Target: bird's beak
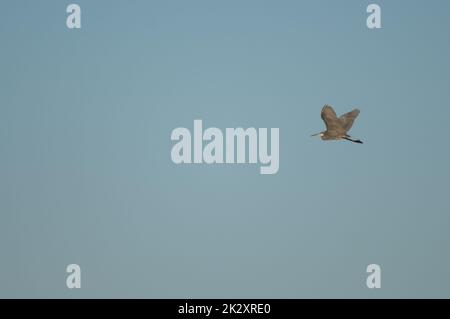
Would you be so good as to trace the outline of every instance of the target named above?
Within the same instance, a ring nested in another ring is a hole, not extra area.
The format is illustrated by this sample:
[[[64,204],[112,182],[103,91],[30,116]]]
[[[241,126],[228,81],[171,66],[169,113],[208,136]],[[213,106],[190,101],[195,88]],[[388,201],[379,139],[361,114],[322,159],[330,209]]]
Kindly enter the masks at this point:
[[[320,133],[322,132],[311,135],[311,137],[316,136],[322,134]]]

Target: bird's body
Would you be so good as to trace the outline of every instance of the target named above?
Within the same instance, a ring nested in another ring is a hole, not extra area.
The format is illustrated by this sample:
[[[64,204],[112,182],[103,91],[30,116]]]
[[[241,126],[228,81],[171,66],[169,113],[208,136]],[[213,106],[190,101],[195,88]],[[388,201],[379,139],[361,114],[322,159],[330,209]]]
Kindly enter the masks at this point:
[[[341,140],[343,139],[362,144],[362,141],[352,139],[347,133],[351,128],[355,119],[356,119],[360,112],[357,108],[349,112],[342,115],[338,118],[335,112],[331,106],[325,105],[322,109],[321,113],[321,117],[324,122],[326,126],[326,131],[316,134],[311,136],[320,135],[322,140]]]

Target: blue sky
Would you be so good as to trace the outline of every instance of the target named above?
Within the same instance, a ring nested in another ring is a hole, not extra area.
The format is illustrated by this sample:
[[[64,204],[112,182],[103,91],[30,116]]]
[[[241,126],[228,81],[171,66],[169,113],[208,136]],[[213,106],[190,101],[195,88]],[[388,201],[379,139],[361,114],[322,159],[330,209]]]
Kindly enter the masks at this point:
[[[69,31],[65,24],[67,3],[59,1],[10,1],[3,3],[0,15],[0,243],[1,252],[0,297],[147,297],[152,298],[221,297],[288,298],[321,297],[450,297],[450,285],[446,275],[450,264],[449,248],[449,126],[450,42],[448,38],[449,1],[376,1],[382,8],[382,30],[370,30],[365,26],[367,1],[187,1],[77,1],[82,11],[82,29]],[[170,132],[177,127],[192,127],[194,119],[202,119],[204,127],[278,127],[280,131],[280,169],[277,175],[259,175],[259,165],[174,165],[170,159]],[[350,133],[365,142],[361,145],[344,142],[324,142],[309,136],[324,129],[319,113],[324,104],[331,104],[339,115],[357,107],[362,111]],[[81,265],[83,288],[71,291],[65,287],[65,267],[72,262]],[[366,266],[372,262],[382,266],[382,289],[370,290],[365,286]]]

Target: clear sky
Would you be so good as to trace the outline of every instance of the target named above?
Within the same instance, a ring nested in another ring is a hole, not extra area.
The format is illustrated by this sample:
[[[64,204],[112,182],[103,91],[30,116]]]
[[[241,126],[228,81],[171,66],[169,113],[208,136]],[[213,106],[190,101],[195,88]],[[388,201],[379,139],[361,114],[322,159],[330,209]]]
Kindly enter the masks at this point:
[[[82,29],[70,31],[66,26],[68,1],[2,1],[0,17],[0,297],[275,298],[367,298],[450,297],[450,168],[449,127],[450,75],[449,1],[295,1],[220,0],[216,1],[73,1],[82,7]],[[176,165],[170,160],[171,132],[176,127],[192,128],[194,119],[203,119],[203,126],[280,128],[280,170],[276,175],[259,175],[259,165]],[[324,129],[319,110],[328,102],[339,115],[356,107],[362,110],[350,133],[365,143],[327,142],[309,136]],[[382,267],[382,289],[371,290],[366,287],[366,265],[374,263]],[[69,290],[65,285],[67,264],[78,263],[82,270],[82,288]],[[366,6],[374,2],[382,8],[382,30],[368,30]]]

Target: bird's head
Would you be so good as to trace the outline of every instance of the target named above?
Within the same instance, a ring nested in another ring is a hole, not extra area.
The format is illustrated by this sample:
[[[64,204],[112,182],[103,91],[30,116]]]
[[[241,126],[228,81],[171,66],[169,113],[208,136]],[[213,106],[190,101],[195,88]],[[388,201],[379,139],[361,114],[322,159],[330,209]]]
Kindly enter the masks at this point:
[[[322,138],[324,136],[324,132],[319,132],[321,133],[317,133],[310,136],[314,137],[312,136],[318,136]]]

